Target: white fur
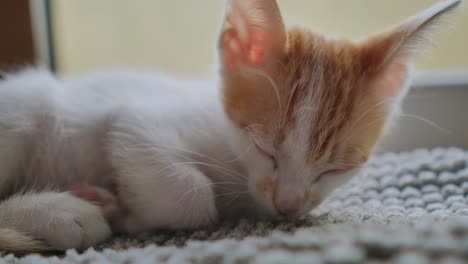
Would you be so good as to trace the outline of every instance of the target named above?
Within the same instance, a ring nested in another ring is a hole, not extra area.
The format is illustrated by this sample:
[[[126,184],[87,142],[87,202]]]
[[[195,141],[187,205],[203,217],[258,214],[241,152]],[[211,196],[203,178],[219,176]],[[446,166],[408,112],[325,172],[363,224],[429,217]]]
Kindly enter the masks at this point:
[[[1,161],[0,197],[7,198],[13,194],[26,191],[0,204],[9,210],[9,220],[27,215],[31,217],[15,224],[7,219],[5,215],[0,216],[0,224],[32,233],[34,237],[43,238],[54,248],[86,247],[109,236],[108,227],[94,205],[63,193],[40,192],[44,190],[66,191],[69,186],[76,183],[87,183],[109,189],[116,193],[127,213],[119,221],[123,230],[131,233],[158,228],[190,228],[210,224],[217,220],[219,212],[225,210],[235,214],[236,201],[247,202],[255,213],[263,211],[257,210],[251,196],[247,194],[246,172],[240,163],[251,143],[240,144],[222,108],[216,83],[200,81],[175,81],[155,74],[127,71],[103,72],[81,77],[63,80],[41,71],[29,70],[8,77],[0,83],[0,150]],[[93,230],[86,239],[82,236],[88,231],[65,228],[83,214],[87,214],[85,220],[97,224],[83,225],[83,229]],[[63,209],[54,205],[50,197],[63,196]],[[39,213],[44,220],[35,227],[30,226]],[[244,213],[248,211],[249,206],[239,206],[238,211]],[[215,199],[218,195],[227,203],[216,204]],[[23,208],[21,212],[13,210],[17,205]],[[83,207],[81,211],[73,211],[74,207]],[[60,210],[66,210],[66,220]]]
[[[0,223],[8,227],[33,236],[38,239],[44,240],[48,246],[55,249],[84,248],[94,245],[110,236],[111,231],[103,215],[98,207],[66,193],[48,192],[31,193],[15,196],[5,201],[0,204]]]

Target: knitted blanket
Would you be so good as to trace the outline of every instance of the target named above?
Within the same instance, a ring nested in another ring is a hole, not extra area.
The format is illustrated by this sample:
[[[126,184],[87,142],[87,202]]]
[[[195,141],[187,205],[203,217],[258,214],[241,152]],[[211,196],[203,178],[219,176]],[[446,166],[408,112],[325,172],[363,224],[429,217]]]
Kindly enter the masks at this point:
[[[71,250],[60,256],[28,256],[18,259],[11,255],[0,258],[0,263],[168,263],[365,263],[468,263],[468,151],[457,149],[435,149],[398,153],[388,153],[374,157],[360,175],[354,178],[350,183],[338,190],[325,202],[308,216],[294,221],[284,222],[258,222],[246,220],[222,223],[218,226],[205,230],[146,233],[134,238],[116,237],[94,249],[79,253]]]

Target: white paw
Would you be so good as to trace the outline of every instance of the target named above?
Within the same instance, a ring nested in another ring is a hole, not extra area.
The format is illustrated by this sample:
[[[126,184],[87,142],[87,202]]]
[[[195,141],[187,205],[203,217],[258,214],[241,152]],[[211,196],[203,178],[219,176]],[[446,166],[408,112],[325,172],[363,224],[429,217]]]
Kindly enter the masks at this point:
[[[210,225],[217,221],[218,215],[214,200],[214,195],[210,188],[205,189],[207,190],[202,190],[195,194],[191,194],[185,199],[176,199],[171,204],[168,200],[168,205],[174,207],[170,209],[164,208],[155,208],[151,211],[155,212],[146,214],[142,211],[137,214],[130,214],[125,216],[118,229],[129,234],[134,234],[152,229],[164,228],[175,229],[191,229]],[[163,214],[163,217],[158,216]]]
[[[157,177],[149,177],[155,182],[147,181],[136,186],[131,186],[127,185],[127,189],[122,188],[120,194],[123,200],[127,201],[127,206],[129,214],[124,217],[121,228],[124,231],[128,233],[137,233],[143,231],[162,228],[177,229],[197,228],[211,224],[217,221],[218,215],[211,181],[199,172],[191,168],[184,171],[182,167],[178,167],[179,175],[175,181],[176,176],[169,176],[161,175]],[[132,178],[132,183],[139,182]]]
[[[50,215],[54,220],[55,232],[51,233],[46,240],[52,246],[60,249],[75,248],[87,248],[96,244],[104,240],[110,236],[111,232],[110,228],[101,210],[98,206],[94,205],[75,197],[69,197],[66,201],[62,201],[62,208],[59,204],[55,213],[57,215]]]
[[[181,208],[180,209],[181,213],[178,220],[174,222],[174,228],[195,228],[212,224],[217,221],[218,215],[217,209],[215,204],[214,193],[210,184],[210,188],[206,188],[207,184],[204,183],[192,189],[198,188],[196,191],[188,193],[186,192],[184,196],[179,198],[178,202]]]
[[[5,215],[1,216],[1,220],[10,218],[8,225],[20,231],[26,232],[30,234],[34,237],[45,241],[47,245],[54,249],[84,249],[97,244],[110,236],[111,231],[107,222],[104,217],[100,208],[90,203],[75,197],[67,193],[61,193],[47,192],[45,193],[33,194],[15,197],[8,201],[8,205],[12,210],[13,215],[9,217]]]

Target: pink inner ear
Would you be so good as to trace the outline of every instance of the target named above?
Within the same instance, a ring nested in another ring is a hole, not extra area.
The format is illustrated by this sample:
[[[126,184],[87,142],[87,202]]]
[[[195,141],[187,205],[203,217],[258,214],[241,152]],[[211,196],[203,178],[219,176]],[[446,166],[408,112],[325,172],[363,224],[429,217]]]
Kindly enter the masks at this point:
[[[272,45],[272,35],[267,32],[257,29],[252,29],[247,31],[248,33],[247,41],[244,43],[237,32],[233,30],[230,30],[224,33],[222,43],[222,49],[224,50],[225,62],[227,67],[232,70],[236,69],[241,64],[245,66],[256,67],[263,66],[270,50]]]
[[[408,72],[406,64],[400,59],[395,61],[387,68],[385,72],[376,83],[373,84],[374,90],[378,96],[387,97],[395,97],[404,89],[406,80],[408,76]]]

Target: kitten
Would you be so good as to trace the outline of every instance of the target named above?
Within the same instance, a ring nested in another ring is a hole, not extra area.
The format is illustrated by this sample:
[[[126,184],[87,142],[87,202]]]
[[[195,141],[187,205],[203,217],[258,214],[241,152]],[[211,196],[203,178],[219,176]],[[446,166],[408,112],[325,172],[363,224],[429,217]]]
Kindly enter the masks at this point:
[[[295,217],[305,214],[320,203],[329,193],[355,175],[368,159],[406,94],[410,80],[409,60],[436,23],[447,13],[459,5],[461,0],[442,1],[413,18],[392,29],[358,42],[332,40],[299,28],[286,30],[275,0],[229,0],[219,43],[220,61],[220,83],[176,80],[150,73],[126,71],[96,73],[76,78],[61,79],[43,71],[28,70],[9,76],[0,83],[0,251],[29,252],[51,249],[86,248],[109,238],[112,230],[131,234],[148,230],[166,228],[174,229],[193,228],[211,224],[221,219],[244,216],[264,218]]]

